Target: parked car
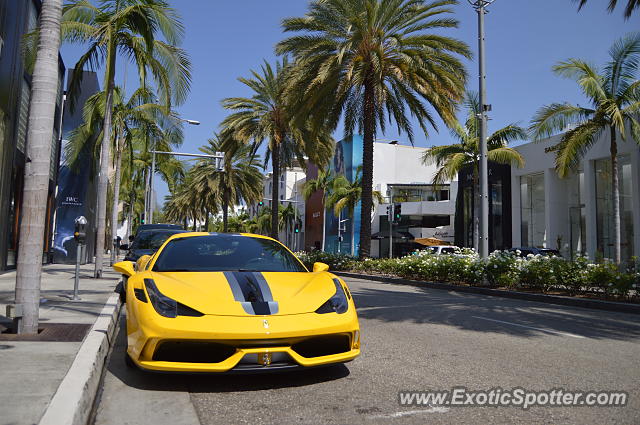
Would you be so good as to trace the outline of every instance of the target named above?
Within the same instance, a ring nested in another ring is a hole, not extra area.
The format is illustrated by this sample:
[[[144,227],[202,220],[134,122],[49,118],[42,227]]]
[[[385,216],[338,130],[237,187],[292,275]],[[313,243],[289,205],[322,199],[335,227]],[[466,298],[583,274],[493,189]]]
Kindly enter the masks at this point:
[[[349,289],[342,279],[330,273],[326,264],[315,263],[311,272],[281,243],[266,236],[239,234],[184,233],[170,238],[154,257],[141,258],[137,271],[131,262],[124,261],[114,264],[114,269],[129,278],[117,289],[125,297],[127,336],[125,359],[127,365],[145,370],[173,372],[252,372],[279,371],[348,362],[360,355],[360,330],[355,306]]]
[[[125,257],[125,261],[137,261],[142,255],[151,255],[157,251],[164,242],[171,236],[178,233],[186,233],[181,229],[160,228],[156,229],[144,230],[137,232],[136,236],[130,246],[121,246],[122,249],[129,249]]]
[[[176,230],[180,230],[184,231],[184,229],[181,225],[171,224],[166,224],[159,223],[155,224],[143,224],[138,226],[136,232],[135,236],[137,236],[140,232],[149,230],[166,229]]]
[[[526,257],[530,254],[534,255],[551,256],[555,256],[560,257],[562,256],[558,250],[546,248],[528,247],[514,247],[508,251],[513,252],[517,255],[521,257]]]
[[[458,247],[449,245],[439,245],[435,246],[431,246],[427,247],[419,251],[425,251],[434,254],[438,255],[449,254],[455,254],[459,249]]]

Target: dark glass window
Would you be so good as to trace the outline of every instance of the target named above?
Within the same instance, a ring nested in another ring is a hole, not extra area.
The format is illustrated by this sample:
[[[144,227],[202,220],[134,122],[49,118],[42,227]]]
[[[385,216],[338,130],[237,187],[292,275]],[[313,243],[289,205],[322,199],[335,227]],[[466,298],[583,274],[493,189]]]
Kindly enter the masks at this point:
[[[163,230],[159,231],[143,231],[139,233],[132,244],[131,249],[136,250],[145,250],[149,249],[156,250],[171,236],[178,233],[185,233],[181,230],[177,231],[169,231]]]
[[[215,235],[210,235],[179,238],[170,241],[160,253],[153,270],[158,272],[167,271],[244,271],[267,272],[306,272],[306,270],[298,260],[283,246],[277,242],[268,239],[235,235]]]

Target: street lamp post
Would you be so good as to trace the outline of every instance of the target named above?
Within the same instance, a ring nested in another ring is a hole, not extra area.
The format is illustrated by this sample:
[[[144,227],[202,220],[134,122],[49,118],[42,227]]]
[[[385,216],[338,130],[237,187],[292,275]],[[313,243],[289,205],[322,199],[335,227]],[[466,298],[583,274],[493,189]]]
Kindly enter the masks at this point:
[[[151,177],[155,172],[155,155],[160,154],[178,156],[183,156],[199,158],[210,158],[218,160],[217,167],[220,171],[223,169],[224,152],[217,152],[213,155],[205,154],[182,153],[178,152],[153,151],[151,151],[153,156],[152,163],[152,170]],[[153,223],[152,219],[153,209],[153,202],[149,202],[149,224]],[[150,187],[151,198],[153,198],[153,179],[151,179],[151,189]]]
[[[153,223],[153,213],[154,207],[153,203],[154,191],[155,158],[156,150],[156,144],[154,141],[154,149],[152,152],[152,166],[149,184],[148,201],[148,217],[146,217],[148,223],[151,224]],[[200,125],[199,121],[187,119],[175,118],[176,120],[184,122],[191,125]]]
[[[479,172],[480,194],[480,207],[479,246],[478,246],[480,257],[485,259],[488,255],[489,214],[488,193],[488,171],[487,148],[487,112],[491,110],[491,106],[486,103],[486,82],[485,63],[484,40],[484,16],[486,12],[486,7],[496,0],[468,0],[469,4],[475,9],[478,15],[479,83],[479,97],[480,109],[478,118],[480,124],[479,128],[480,162]]]

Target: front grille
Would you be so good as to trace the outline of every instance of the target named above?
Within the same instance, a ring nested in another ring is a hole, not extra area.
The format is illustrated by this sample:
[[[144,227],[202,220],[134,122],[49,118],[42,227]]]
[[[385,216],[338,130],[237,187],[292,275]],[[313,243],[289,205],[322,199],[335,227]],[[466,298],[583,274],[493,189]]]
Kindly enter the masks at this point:
[[[294,351],[305,358],[310,358],[342,353],[350,351],[350,339],[349,335],[343,334],[338,334],[334,335],[326,335],[308,338],[291,346]]]
[[[163,341],[156,349],[153,356],[154,361],[180,362],[191,363],[218,363],[224,361],[236,352],[235,348],[227,345],[217,343],[207,342],[175,341]]]

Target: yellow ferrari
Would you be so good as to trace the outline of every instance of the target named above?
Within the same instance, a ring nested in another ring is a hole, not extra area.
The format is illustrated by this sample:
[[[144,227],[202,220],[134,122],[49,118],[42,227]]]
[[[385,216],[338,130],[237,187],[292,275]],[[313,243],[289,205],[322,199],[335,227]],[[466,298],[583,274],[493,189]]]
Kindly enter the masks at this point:
[[[126,303],[127,350],[126,359],[129,365],[148,370],[184,372],[254,372],[318,366],[351,361],[360,354],[360,335],[357,314],[351,294],[345,282],[329,272],[326,264],[315,262],[312,273],[282,244],[268,237],[250,234],[184,233],[171,236],[152,256],[143,256],[136,263],[125,261],[115,264],[113,269],[125,275],[120,290]]]

